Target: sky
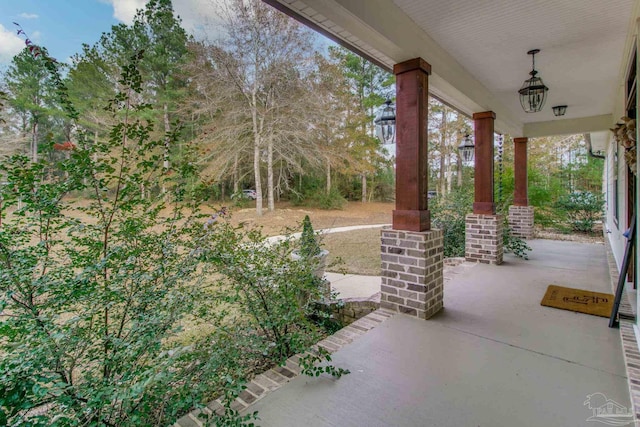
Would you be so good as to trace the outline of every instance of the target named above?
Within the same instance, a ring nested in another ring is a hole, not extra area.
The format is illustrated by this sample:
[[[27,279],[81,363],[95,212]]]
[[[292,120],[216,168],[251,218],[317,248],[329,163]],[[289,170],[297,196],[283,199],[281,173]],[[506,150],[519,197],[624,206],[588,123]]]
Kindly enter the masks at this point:
[[[0,69],[5,69],[13,57],[24,47],[24,36],[18,36],[14,22],[18,23],[33,42],[47,48],[51,56],[62,62],[68,62],[73,55],[81,51],[83,43],[91,45],[98,41],[103,32],[108,32],[112,26],[122,22],[127,24],[131,23],[136,10],[144,7],[145,0],[0,0]],[[202,38],[203,33],[212,31],[210,23],[215,20],[216,3],[221,0],[173,0],[174,11],[182,18],[184,28],[191,33],[197,32]]]

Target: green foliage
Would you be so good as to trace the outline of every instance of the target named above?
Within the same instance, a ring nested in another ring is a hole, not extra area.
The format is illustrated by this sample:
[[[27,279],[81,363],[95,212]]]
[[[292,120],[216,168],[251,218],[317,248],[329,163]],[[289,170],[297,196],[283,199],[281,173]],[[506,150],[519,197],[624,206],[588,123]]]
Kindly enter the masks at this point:
[[[395,169],[392,162],[385,164],[387,165],[382,164],[377,168],[373,183],[374,185],[373,194],[375,200],[390,202],[395,200]]]
[[[6,102],[7,102],[8,98],[8,94],[5,92],[0,90],[0,113],[1,115],[4,111]],[[6,122],[3,117],[0,117],[0,125],[5,124]]]
[[[107,106],[115,121],[107,141],[89,145],[82,134],[69,158],[55,164],[14,156],[0,163],[0,170],[8,183],[0,188],[3,206],[0,234],[0,309],[7,314],[0,324],[0,421],[3,425],[60,426],[98,425],[121,426],[168,425],[189,410],[223,394],[226,411],[208,421],[216,425],[247,425],[253,416],[240,416],[230,405],[251,373],[310,347],[323,333],[307,316],[308,301],[320,295],[319,281],[310,263],[290,261],[290,241],[268,246],[259,232],[235,229],[223,221],[204,229],[197,207],[201,201],[187,192],[186,181],[164,174],[163,157],[152,153],[178,137],[176,130],[152,140],[152,127],[145,119],[148,105],[136,102],[144,84],[138,69],[143,55],[137,54],[123,68],[119,84],[122,89]],[[75,205],[67,202],[70,191],[91,194],[88,204]],[[189,339],[182,329],[190,324],[201,332]],[[165,186],[170,190],[164,193],[147,191]],[[63,93],[62,80],[57,80],[57,92]],[[44,52],[41,59],[55,65]],[[68,104],[70,116],[76,112],[72,104]]]
[[[299,253],[304,259],[308,259],[318,255],[322,252],[316,235],[313,229],[309,216],[306,214],[302,222],[302,231],[299,244]]]
[[[599,192],[602,186],[603,160],[589,157],[583,136],[577,135],[571,137],[553,138],[541,138],[534,145],[530,145],[528,177],[529,177],[529,204],[535,207],[535,224],[547,228],[552,228],[565,232],[570,232],[574,226],[568,222],[565,209],[560,206],[566,203],[562,200],[558,206],[557,202],[562,198],[566,199],[569,194],[576,192]]]
[[[303,206],[329,210],[334,209],[342,209],[347,201],[337,186],[333,186],[328,194],[323,180],[311,174],[305,176],[301,176],[299,180],[299,187],[297,191],[291,193],[290,198],[291,203],[296,206]]]
[[[227,223],[217,224],[202,242],[201,250],[202,258],[215,267],[216,271],[224,276],[224,285],[213,291],[213,296],[239,313],[236,322],[248,322],[247,327],[259,332],[255,340],[263,355],[278,362],[283,362],[287,357],[305,350],[320,337],[320,330],[306,315],[312,301],[316,301],[322,298],[322,279],[314,274],[315,263],[304,257],[299,261],[292,261],[293,240],[289,238],[274,244],[265,244],[264,237],[259,230],[250,230],[236,229]]]
[[[604,200],[601,194],[584,191],[582,192],[574,192],[559,198],[554,207],[564,213],[569,224],[574,231],[585,232],[592,232],[595,222],[602,218],[603,212]]]
[[[436,202],[431,205],[431,220],[434,228],[443,230],[444,244],[444,257],[462,257],[465,255],[466,215],[472,212],[473,194],[470,188],[463,187],[444,196],[440,196],[431,200]],[[504,250],[524,259],[528,259],[528,253],[531,249],[523,239],[513,235],[507,221],[506,215],[503,232],[503,244]]]
[[[245,208],[251,205],[252,201],[249,197],[248,195],[241,191],[239,191],[232,194],[231,194],[230,198],[232,201],[234,206],[238,208]]]
[[[135,116],[146,107],[132,103],[132,96],[141,88],[136,55],[124,70],[120,82],[124,89],[110,106],[112,113],[126,117],[112,129],[109,143],[89,146],[81,142],[70,158],[57,165],[30,162],[24,156],[14,156],[0,165],[8,183],[2,190],[3,203],[13,211],[0,230],[0,286],[2,304],[12,315],[1,324],[8,338],[0,343],[0,368],[3,373],[0,383],[0,407],[9,424],[32,423],[36,425],[142,425],[172,418],[192,405],[192,391],[186,383],[196,379],[185,347],[164,342],[178,333],[180,320],[194,309],[201,293],[192,240],[186,237],[202,226],[185,215],[177,202],[167,214],[165,198],[179,198],[179,193],[162,197],[145,197],[139,188],[156,186],[161,177],[156,173],[159,159],[146,155],[162,142],[149,139],[150,127]],[[66,204],[65,197],[71,190],[80,191],[92,189],[93,198],[87,206],[78,207]],[[62,168],[66,174],[47,178],[52,167]],[[29,416],[32,410],[44,413],[37,416]],[[202,385],[213,379],[202,376]]]
[[[465,253],[465,243],[466,215],[472,212],[473,194],[469,188],[464,187],[448,194],[431,200],[431,220],[434,228],[443,230],[444,244],[444,257],[462,257]]]
[[[299,364],[301,368],[301,372],[305,375],[312,377],[317,377],[324,373],[328,374],[337,379],[344,375],[349,374],[349,370],[341,368],[336,368],[335,366],[331,365],[318,366],[318,363],[327,362],[331,362],[332,360],[329,351],[319,345],[311,351],[299,359]]]
[[[505,216],[505,221],[503,235],[503,248],[505,252],[511,252],[516,256],[523,259],[528,260],[528,251],[531,251],[532,249],[526,242],[525,240],[517,236],[514,236],[510,227],[509,226],[507,218]]]
[[[346,202],[345,198],[336,189],[332,189],[328,194],[323,190],[307,193],[304,199],[304,205],[307,206],[322,209],[331,210],[335,209],[339,210],[343,208]]]

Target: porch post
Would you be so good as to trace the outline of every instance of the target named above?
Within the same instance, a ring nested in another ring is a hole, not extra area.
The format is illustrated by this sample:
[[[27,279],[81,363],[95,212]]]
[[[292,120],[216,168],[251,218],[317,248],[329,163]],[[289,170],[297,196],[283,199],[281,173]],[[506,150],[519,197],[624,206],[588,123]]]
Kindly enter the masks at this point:
[[[473,213],[479,215],[495,215],[494,190],[494,122],[496,117],[495,113],[491,111],[473,114],[474,126],[475,152],[475,172],[474,187],[475,197],[473,205]]]
[[[393,212],[393,229],[397,230],[418,231],[430,230],[430,218],[427,195],[428,189],[427,157],[428,141],[428,77],[431,72],[431,66],[421,58],[416,58],[393,66],[396,77],[396,208]]]
[[[496,207],[494,201],[494,123],[496,116],[492,110],[473,114],[475,143],[475,196],[472,214],[467,215],[466,220],[465,253],[466,260],[491,264],[501,264],[503,259],[503,217],[496,214]]]
[[[396,89],[396,208],[393,212],[393,227],[381,230],[381,307],[425,319],[430,318],[443,307],[443,231],[431,229],[427,198],[428,186],[428,161],[427,156],[428,138],[428,77],[431,71],[430,65],[420,57],[394,65]]]
[[[528,138],[523,137],[519,138],[514,138],[514,174],[515,178],[514,205],[509,207],[509,224],[513,235],[524,238],[530,238],[533,236],[534,214],[534,208],[529,206],[528,199],[527,156],[527,146]]]

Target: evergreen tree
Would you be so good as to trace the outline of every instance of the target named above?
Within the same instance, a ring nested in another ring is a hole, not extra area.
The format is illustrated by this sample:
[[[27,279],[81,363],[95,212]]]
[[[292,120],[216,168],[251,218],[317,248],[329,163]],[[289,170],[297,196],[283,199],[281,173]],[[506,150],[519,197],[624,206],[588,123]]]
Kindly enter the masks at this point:
[[[37,162],[39,149],[44,134],[41,130],[54,113],[55,104],[53,98],[55,89],[45,65],[37,56],[32,55],[29,47],[25,47],[19,54],[14,57],[5,75],[5,82],[8,93],[8,105],[11,110],[18,130],[23,139],[29,139],[31,162]]]

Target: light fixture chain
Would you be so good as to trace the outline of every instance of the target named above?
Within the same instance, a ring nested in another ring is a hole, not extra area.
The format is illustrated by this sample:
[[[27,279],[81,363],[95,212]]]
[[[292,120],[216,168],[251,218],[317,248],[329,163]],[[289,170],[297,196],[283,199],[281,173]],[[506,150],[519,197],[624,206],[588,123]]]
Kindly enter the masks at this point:
[[[502,133],[497,135],[498,147],[498,203],[501,207],[503,200],[503,137]]]

